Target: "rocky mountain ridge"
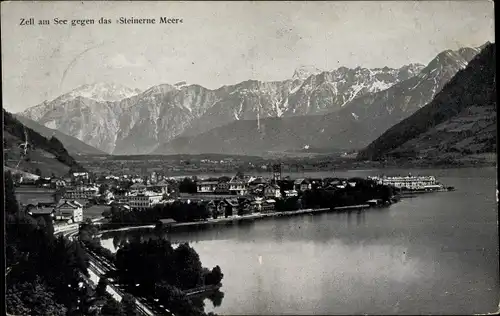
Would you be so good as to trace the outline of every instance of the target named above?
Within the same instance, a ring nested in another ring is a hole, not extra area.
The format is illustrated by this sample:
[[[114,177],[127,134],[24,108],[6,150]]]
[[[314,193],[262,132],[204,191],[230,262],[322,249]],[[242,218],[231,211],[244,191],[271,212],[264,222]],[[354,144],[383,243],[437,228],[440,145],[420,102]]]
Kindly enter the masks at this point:
[[[349,107],[362,97],[375,95],[421,74],[425,66],[413,64],[396,69],[385,68],[369,69],[360,67],[353,69],[342,67],[332,71],[325,71],[318,73],[316,69],[298,69],[294,79],[272,82],[263,82],[251,80],[213,90],[197,85],[188,85],[184,83],[175,85],[164,84],[155,86],[137,95],[133,89],[123,90],[121,95],[127,94],[126,98],[116,101],[104,91],[102,97],[99,88],[84,87],[75,89],[76,91],[28,109],[20,114],[36,121],[41,124],[76,138],[107,153],[122,154],[145,154],[154,151],[162,144],[179,137],[192,137],[237,121],[255,120],[260,121],[267,118],[291,118],[297,116],[309,116],[337,112]],[[436,75],[435,86],[428,89],[439,89],[441,77]],[[458,53],[456,64],[463,63],[465,59]],[[363,114],[363,108],[352,111],[355,115]],[[365,104],[376,101],[375,99],[365,98]],[[438,62],[438,69],[442,65]]]
[[[203,153],[264,154],[278,151],[296,150],[308,147],[315,148],[330,148],[334,150],[357,150],[366,146],[393,125],[412,114],[431,100],[451,78],[473,58],[479,49],[468,48],[455,51],[446,51],[439,54],[424,68],[417,75],[395,84],[384,90],[372,93],[367,93],[355,98],[337,111],[322,115],[314,115],[239,121],[193,136],[182,136],[175,139],[158,147],[154,154],[191,153]]]

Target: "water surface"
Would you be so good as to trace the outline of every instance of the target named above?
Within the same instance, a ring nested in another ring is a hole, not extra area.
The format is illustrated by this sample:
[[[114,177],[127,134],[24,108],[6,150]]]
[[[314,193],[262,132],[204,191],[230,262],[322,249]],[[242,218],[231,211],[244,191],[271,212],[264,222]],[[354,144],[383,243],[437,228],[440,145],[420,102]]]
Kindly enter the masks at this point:
[[[223,314],[466,314],[496,311],[500,294],[499,285],[497,208],[495,197],[496,168],[477,169],[413,170],[413,174],[434,175],[447,186],[454,186],[458,191],[429,194],[407,199],[384,209],[372,209],[362,212],[317,214],[258,221],[251,223],[180,233],[170,237],[177,241],[190,241],[199,254],[204,266],[221,266],[224,276],[222,290],[225,294],[221,306],[215,308],[207,301],[205,310]],[[362,176],[382,174],[380,170],[337,172],[335,176]],[[386,175],[405,174],[408,170],[383,170]],[[317,173],[309,176],[331,177],[333,173]],[[103,245],[114,248],[112,239],[103,240]]]

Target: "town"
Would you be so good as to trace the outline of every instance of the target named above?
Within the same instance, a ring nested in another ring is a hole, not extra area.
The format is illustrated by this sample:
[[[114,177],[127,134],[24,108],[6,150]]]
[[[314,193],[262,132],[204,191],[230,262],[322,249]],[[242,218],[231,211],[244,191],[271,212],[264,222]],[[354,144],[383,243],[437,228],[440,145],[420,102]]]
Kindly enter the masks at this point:
[[[66,225],[80,223],[87,219],[105,224],[124,225],[134,225],[153,224],[161,220],[187,222],[205,221],[220,218],[239,218],[259,214],[270,214],[318,208],[349,208],[360,209],[378,205],[389,204],[395,201],[396,188],[400,188],[403,180],[408,188],[416,189],[418,185],[429,185],[433,188],[439,187],[433,177],[428,180],[417,179],[410,182],[408,177],[398,178],[339,178],[335,177],[321,178],[298,178],[282,177],[281,165],[275,164],[271,178],[267,177],[248,175],[238,172],[232,177],[225,176],[208,178],[188,177],[170,177],[153,172],[148,175],[97,175],[87,172],[75,172],[65,177],[42,177],[15,175],[16,195],[22,210],[33,217],[48,216],[53,220],[55,229]],[[124,220],[128,213],[149,212],[155,208],[157,215],[145,220]],[[181,216],[171,209],[184,209]]]
[[[329,211],[361,210],[371,207],[379,207],[397,202],[401,197],[410,197],[417,193],[444,191],[452,191],[454,187],[446,187],[438,182],[434,176],[379,176],[363,178],[340,178],[335,176],[322,178],[301,177],[293,179],[289,176],[283,176],[283,164],[274,164],[269,167],[270,173],[266,176],[245,174],[239,170],[232,176],[207,177],[187,176],[169,176],[160,170],[140,174],[97,174],[93,172],[73,172],[65,177],[44,177],[27,174],[13,176],[16,187],[16,197],[25,213],[33,217],[50,217],[56,232],[75,228],[75,224],[92,221],[104,230],[111,230],[126,227],[138,227],[158,225],[168,227],[216,223]]]

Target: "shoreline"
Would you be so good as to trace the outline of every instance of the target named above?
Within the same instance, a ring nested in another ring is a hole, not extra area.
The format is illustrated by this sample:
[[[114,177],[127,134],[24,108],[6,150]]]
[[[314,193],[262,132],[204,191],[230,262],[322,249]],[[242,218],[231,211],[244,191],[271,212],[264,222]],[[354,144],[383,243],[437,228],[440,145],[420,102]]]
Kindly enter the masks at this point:
[[[254,214],[240,216],[236,215],[229,217],[225,217],[214,219],[208,219],[205,221],[185,222],[181,222],[169,224],[162,227],[162,230],[167,230],[178,227],[195,226],[203,226],[220,224],[235,223],[247,221],[252,221],[260,219],[299,215],[308,214],[314,214],[328,212],[369,209],[367,208],[374,208],[368,204],[361,204],[359,205],[345,206],[329,208],[303,209],[292,211],[261,213],[252,213]],[[102,236],[102,234],[115,232],[151,228],[149,229],[154,229],[157,225],[150,224],[146,225],[124,227],[99,231],[99,235]]]

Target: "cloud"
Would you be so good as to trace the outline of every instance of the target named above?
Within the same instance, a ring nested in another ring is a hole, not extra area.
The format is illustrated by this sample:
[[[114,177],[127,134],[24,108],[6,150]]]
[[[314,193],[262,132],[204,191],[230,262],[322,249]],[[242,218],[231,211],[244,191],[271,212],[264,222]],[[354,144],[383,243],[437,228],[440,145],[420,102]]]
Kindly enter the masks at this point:
[[[109,59],[107,65],[112,68],[132,68],[141,67],[145,66],[146,62],[147,62],[143,56],[141,56],[134,61],[129,59],[125,56],[122,54],[118,54],[113,57]]]

